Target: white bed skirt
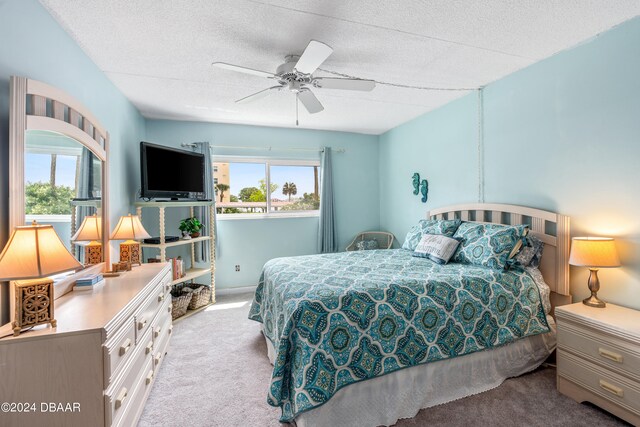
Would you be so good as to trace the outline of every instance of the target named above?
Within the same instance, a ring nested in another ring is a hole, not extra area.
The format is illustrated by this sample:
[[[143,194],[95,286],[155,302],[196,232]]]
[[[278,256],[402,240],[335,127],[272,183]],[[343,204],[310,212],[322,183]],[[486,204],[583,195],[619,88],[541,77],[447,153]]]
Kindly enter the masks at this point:
[[[537,368],[551,353],[556,345],[555,324],[551,316],[547,316],[552,331],[546,334],[524,338],[508,345],[455,358],[428,363],[404,369],[382,376],[353,384],[341,389],[324,405],[298,415],[295,422],[298,427],[352,426],[357,427],[393,425],[400,419],[414,417],[420,409],[431,407],[476,394],[495,388],[508,378],[518,376]],[[269,359],[273,365],[275,351],[270,341],[265,337]]]

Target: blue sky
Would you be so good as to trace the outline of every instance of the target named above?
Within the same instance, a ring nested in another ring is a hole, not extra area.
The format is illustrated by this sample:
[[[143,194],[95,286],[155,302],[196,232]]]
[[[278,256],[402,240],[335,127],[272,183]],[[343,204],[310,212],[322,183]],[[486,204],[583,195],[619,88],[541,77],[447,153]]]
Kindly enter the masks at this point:
[[[50,178],[50,173],[51,155],[47,154],[27,153],[25,159],[25,182],[44,182],[48,183]],[[75,189],[75,184],[76,156],[70,156],[58,155],[56,169],[56,185],[65,185]]]
[[[281,166],[271,165],[271,183],[279,184],[276,192],[271,197],[284,200],[289,198],[281,193],[282,187],[285,182],[291,182],[295,183],[298,191],[296,197],[302,197],[303,193],[313,193],[314,187],[313,166]],[[230,163],[230,180],[231,194],[237,196],[241,189],[247,187],[255,187],[259,188],[259,179],[265,179],[265,165],[254,163]]]

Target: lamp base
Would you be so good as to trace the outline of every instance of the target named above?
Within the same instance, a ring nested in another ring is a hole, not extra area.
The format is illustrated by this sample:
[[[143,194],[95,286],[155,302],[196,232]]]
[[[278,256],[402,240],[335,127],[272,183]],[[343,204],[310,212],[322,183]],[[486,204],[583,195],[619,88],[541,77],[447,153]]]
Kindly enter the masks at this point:
[[[120,244],[120,261],[126,261],[131,263],[131,265],[138,264],[136,265],[141,265],[140,248],[140,243],[132,240],[128,240]]]
[[[603,301],[597,298],[597,295],[593,295],[583,300],[583,304],[584,304],[591,307],[602,308],[606,307],[606,303]]]
[[[57,323],[54,317],[54,291],[53,280],[49,278],[25,280],[15,282],[15,320],[12,324],[14,336],[18,336],[23,329],[42,324],[51,324],[52,327],[56,327]]]
[[[97,242],[92,242],[85,246],[85,257],[84,259],[85,265],[93,265],[98,264],[102,262],[102,247],[101,243]]]
[[[590,268],[590,274],[588,282],[588,287],[591,292],[591,296],[583,300],[583,304],[592,307],[598,308],[602,308],[606,307],[606,303],[597,297],[597,292],[600,288],[600,285],[597,273],[598,273],[598,268]]]

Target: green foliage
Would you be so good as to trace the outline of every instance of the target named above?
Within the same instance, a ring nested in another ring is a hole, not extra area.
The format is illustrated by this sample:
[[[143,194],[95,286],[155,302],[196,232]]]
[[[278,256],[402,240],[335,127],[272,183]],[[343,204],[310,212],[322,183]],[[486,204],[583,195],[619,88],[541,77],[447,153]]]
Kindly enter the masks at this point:
[[[249,202],[252,194],[258,192],[262,192],[256,187],[246,187],[242,189],[241,189],[238,195],[238,199],[239,199],[243,202]]]
[[[297,194],[297,187],[295,183],[291,182],[286,182],[283,186],[282,193],[289,196],[289,201],[291,201],[291,196]]]
[[[70,202],[75,196],[75,190],[67,186],[51,186],[49,183],[37,182],[32,183],[28,182],[25,187],[26,199],[25,214],[39,214],[43,215],[50,214],[71,214],[71,209]]]
[[[266,195],[266,183],[265,179],[261,179],[262,180],[259,180],[260,185],[260,189],[264,195],[265,193]],[[279,187],[279,185],[274,183],[271,183],[270,186],[270,193],[273,194]],[[266,196],[265,199],[266,201]]]
[[[179,230],[186,232],[190,234],[199,233],[202,228],[204,227],[202,223],[195,217],[187,218],[181,221],[179,226]]]
[[[250,195],[249,201],[252,202],[266,202],[266,195],[260,190],[258,190]]]
[[[302,199],[296,200],[295,202],[282,207],[281,210],[286,210],[290,211],[295,210],[295,211],[302,210],[318,210],[319,208],[320,201],[318,196],[312,193],[304,193]]]

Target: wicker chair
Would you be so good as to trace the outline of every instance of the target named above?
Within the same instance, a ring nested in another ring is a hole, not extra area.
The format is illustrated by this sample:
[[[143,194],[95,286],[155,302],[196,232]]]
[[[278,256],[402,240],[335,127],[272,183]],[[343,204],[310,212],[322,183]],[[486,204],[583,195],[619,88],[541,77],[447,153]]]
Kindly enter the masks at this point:
[[[372,231],[364,232],[358,234],[351,243],[347,246],[346,251],[364,250],[371,249],[389,249],[392,247],[394,240],[394,235],[388,232]]]

